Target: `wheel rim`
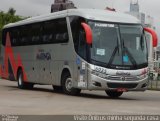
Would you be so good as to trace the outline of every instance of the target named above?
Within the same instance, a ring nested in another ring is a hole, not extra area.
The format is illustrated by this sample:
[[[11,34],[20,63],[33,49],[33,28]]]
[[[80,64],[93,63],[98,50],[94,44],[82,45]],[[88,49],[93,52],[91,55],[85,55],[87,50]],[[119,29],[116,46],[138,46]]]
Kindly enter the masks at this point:
[[[22,75],[20,73],[19,77],[18,82],[19,80],[19,85],[22,85]]]
[[[68,78],[66,81],[65,86],[67,90],[67,91],[71,91],[72,87],[72,82],[71,78]]]

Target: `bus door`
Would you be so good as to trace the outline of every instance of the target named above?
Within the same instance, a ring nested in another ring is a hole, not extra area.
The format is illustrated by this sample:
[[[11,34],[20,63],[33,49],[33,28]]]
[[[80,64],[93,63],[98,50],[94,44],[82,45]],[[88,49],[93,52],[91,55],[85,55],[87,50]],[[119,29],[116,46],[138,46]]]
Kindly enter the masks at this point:
[[[78,77],[79,75],[78,80],[78,87],[85,89],[87,89],[88,81],[88,77],[87,79],[88,75],[87,77],[88,72],[86,71],[88,71],[87,68],[87,64],[85,60],[87,60],[87,48],[86,50],[87,45],[85,39],[85,35],[84,31],[81,30],[79,33],[78,50],[77,49],[78,53],[76,62],[78,66],[77,65],[78,71]]]

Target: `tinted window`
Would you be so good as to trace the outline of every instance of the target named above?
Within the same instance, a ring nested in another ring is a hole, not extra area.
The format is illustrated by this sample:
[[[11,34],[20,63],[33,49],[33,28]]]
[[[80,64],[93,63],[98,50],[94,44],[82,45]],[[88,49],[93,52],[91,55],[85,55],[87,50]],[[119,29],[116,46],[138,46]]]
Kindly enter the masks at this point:
[[[41,44],[42,28],[42,23],[37,23],[39,24],[35,24],[30,27],[31,29],[31,30],[29,33],[30,40],[31,39],[29,44],[32,45],[36,45]],[[29,28],[26,30],[30,30]]]
[[[45,44],[52,43],[55,39],[55,33],[56,27],[55,29],[56,26],[55,25],[57,24],[52,21],[47,21],[49,22],[45,22],[44,25],[42,35],[42,43]]]
[[[85,32],[84,31],[80,31],[79,36],[79,42],[78,46],[79,44],[78,48],[78,52],[81,57],[86,58],[86,45],[85,36]]]
[[[73,40],[74,44],[75,50],[82,58],[86,59],[86,43],[85,34],[84,30],[81,25],[82,22],[85,22],[85,19],[80,17],[70,17],[70,21],[72,33]]]
[[[16,27],[15,29],[10,30],[11,44],[13,46],[17,46],[19,43],[19,31]]]
[[[6,41],[6,30],[2,30],[2,45],[6,46],[5,45]]]
[[[43,40],[43,44],[54,43],[64,43],[68,42],[68,33],[66,19],[64,18],[62,19],[58,19],[50,21],[45,22],[44,25],[42,39]]]
[[[66,19],[58,19],[60,20],[56,20],[55,23],[58,23],[56,25],[55,38],[55,42],[58,43],[64,43],[68,41],[68,37],[67,26]]]
[[[11,37],[11,42],[12,46],[19,46],[36,45],[42,44],[59,43],[64,43],[68,42],[68,32],[67,27],[66,18],[60,18],[62,19],[57,19],[43,22],[39,23],[31,24],[18,27],[10,28],[9,30]],[[3,45],[5,45],[6,37],[6,31],[3,31]]]

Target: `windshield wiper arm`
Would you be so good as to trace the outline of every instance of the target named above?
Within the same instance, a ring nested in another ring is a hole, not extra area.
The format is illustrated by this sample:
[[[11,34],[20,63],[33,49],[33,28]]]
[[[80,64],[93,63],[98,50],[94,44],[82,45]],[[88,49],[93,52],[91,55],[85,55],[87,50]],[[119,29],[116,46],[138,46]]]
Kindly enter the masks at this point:
[[[119,55],[119,50],[118,37],[117,39],[117,45],[114,50],[112,54],[110,59],[109,60],[108,64],[107,65],[108,68],[110,64],[111,65],[114,59],[115,55],[118,49],[118,53]]]
[[[118,45],[117,45],[114,50],[112,54],[110,59],[109,60],[109,64],[108,62],[107,66],[108,68],[111,63],[112,65],[113,60],[118,49]]]

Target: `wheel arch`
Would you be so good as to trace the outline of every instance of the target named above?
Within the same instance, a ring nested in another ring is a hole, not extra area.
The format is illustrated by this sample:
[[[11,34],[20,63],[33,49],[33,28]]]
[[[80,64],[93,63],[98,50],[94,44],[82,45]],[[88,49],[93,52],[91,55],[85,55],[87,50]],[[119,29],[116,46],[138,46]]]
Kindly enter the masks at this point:
[[[16,77],[16,81],[18,78],[18,74],[20,70],[23,72],[23,70],[21,66],[20,65],[17,69]]]
[[[62,78],[65,73],[69,73],[72,78],[72,74],[70,69],[68,68],[70,67],[64,67],[61,73],[60,79],[61,83],[60,83],[62,87]]]

